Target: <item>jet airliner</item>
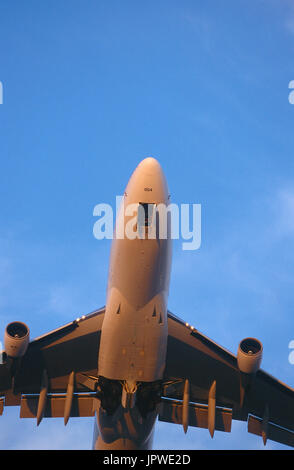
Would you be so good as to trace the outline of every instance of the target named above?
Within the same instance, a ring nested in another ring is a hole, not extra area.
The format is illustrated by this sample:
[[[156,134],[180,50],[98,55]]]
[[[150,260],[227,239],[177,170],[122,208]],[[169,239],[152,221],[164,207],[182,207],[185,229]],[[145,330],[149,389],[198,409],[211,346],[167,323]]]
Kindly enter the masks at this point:
[[[261,342],[255,338],[244,338],[234,355],[192,327],[168,310],[168,299],[172,253],[170,223],[167,224],[167,237],[160,237],[156,227],[155,236],[147,237],[157,217],[150,217],[159,205],[169,206],[170,200],[166,179],[160,165],[156,159],[148,157],[138,165],[127,184],[112,241],[105,306],[35,339],[30,341],[29,327],[19,320],[8,324],[4,334],[4,348],[0,370],[0,414],[8,406],[20,406],[20,418],[35,418],[38,426],[43,418],[62,417],[65,425],[71,417],[94,416],[93,449],[151,449],[156,420],[182,425],[185,433],[189,426],[206,428],[213,438],[215,431],[230,432],[233,419],[247,422],[249,432],[261,437],[265,445],[268,439],[294,447],[294,390],[260,369],[263,350]],[[124,209],[134,203],[143,217],[137,217],[136,228],[143,236],[134,238],[117,236],[117,231],[126,228],[127,219],[123,217]]]

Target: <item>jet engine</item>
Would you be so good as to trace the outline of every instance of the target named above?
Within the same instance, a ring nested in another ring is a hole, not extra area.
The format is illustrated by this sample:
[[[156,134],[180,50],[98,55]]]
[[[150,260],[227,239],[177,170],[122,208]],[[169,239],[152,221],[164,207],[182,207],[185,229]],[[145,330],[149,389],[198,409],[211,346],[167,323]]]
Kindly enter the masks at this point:
[[[24,323],[20,322],[12,322],[7,325],[5,332],[4,339],[4,343],[5,351],[8,357],[14,358],[18,358],[23,357],[27,349],[29,342],[29,328]]]
[[[240,371],[246,374],[255,374],[260,367],[262,358],[263,347],[261,342],[254,338],[244,338],[240,343],[238,348],[237,359],[238,367]]]

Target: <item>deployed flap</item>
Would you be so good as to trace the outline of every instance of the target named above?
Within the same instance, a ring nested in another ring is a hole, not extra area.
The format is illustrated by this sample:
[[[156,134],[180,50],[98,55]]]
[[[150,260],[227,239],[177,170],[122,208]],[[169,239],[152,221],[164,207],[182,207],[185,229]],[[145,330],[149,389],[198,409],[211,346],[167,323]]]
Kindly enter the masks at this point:
[[[70,415],[72,417],[83,417],[94,416],[93,405],[93,395],[89,394],[82,394],[80,395],[74,395]],[[44,411],[44,418],[53,417],[64,417],[64,412],[66,399],[66,395],[52,395],[47,397],[45,410]],[[35,418],[37,414],[39,395],[24,395],[21,399],[20,418]]]
[[[262,370],[259,370],[247,394],[245,405],[244,405],[250,414],[263,418],[264,412],[267,406],[269,407],[269,421],[277,425],[288,429],[294,433],[294,390]]]
[[[290,431],[280,427],[276,426],[271,423],[267,423],[267,438],[274,441],[293,447],[294,447],[294,433]],[[256,435],[263,436],[263,420],[259,418],[253,416],[249,416],[248,423],[248,432]]]
[[[182,419],[183,406],[181,402],[162,398],[162,401],[160,405],[159,420],[171,423],[182,424]],[[192,404],[190,403],[188,408],[189,410],[189,420],[188,425],[193,427],[208,428],[208,406],[197,404]],[[216,408],[215,419],[215,430],[227,432],[231,432],[232,410],[220,408]]]

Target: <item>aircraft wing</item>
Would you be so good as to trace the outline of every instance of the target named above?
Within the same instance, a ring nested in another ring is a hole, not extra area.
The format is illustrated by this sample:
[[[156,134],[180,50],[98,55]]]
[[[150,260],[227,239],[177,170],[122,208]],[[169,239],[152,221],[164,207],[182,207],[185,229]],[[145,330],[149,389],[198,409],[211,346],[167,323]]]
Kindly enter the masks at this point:
[[[0,365],[0,413],[1,415],[5,406],[20,406],[20,417],[27,418],[37,417],[38,425],[42,417],[73,416],[94,416],[93,400],[97,378],[97,366],[101,329],[104,316],[105,307],[75,320],[61,327],[35,339],[29,343],[28,348],[24,356],[12,365],[9,359]]]
[[[186,431],[187,425],[208,428],[212,437],[215,430],[230,432],[232,419],[247,421],[248,425],[248,432],[262,436],[264,444],[269,439],[294,447],[294,389],[290,388],[260,369],[252,376],[239,372],[236,356],[215,343],[194,328],[187,324],[168,311],[168,328],[169,332],[165,376],[165,383],[163,395],[160,407],[159,420],[183,424]]]

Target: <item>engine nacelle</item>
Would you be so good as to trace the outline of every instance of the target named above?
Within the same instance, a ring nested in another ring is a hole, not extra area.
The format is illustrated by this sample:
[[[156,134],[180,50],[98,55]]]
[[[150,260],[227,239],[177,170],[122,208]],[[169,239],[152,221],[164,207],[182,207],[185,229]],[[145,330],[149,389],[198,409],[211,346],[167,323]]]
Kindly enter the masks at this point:
[[[238,367],[241,372],[248,374],[255,374],[259,370],[261,363],[262,359],[263,347],[261,342],[254,338],[244,338],[240,343],[238,348],[237,359]]]
[[[20,322],[13,322],[8,324],[5,331],[4,339],[4,343],[5,351],[8,357],[14,358],[18,358],[23,356],[27,349],[29,342],[29,328],[24,323]]]

